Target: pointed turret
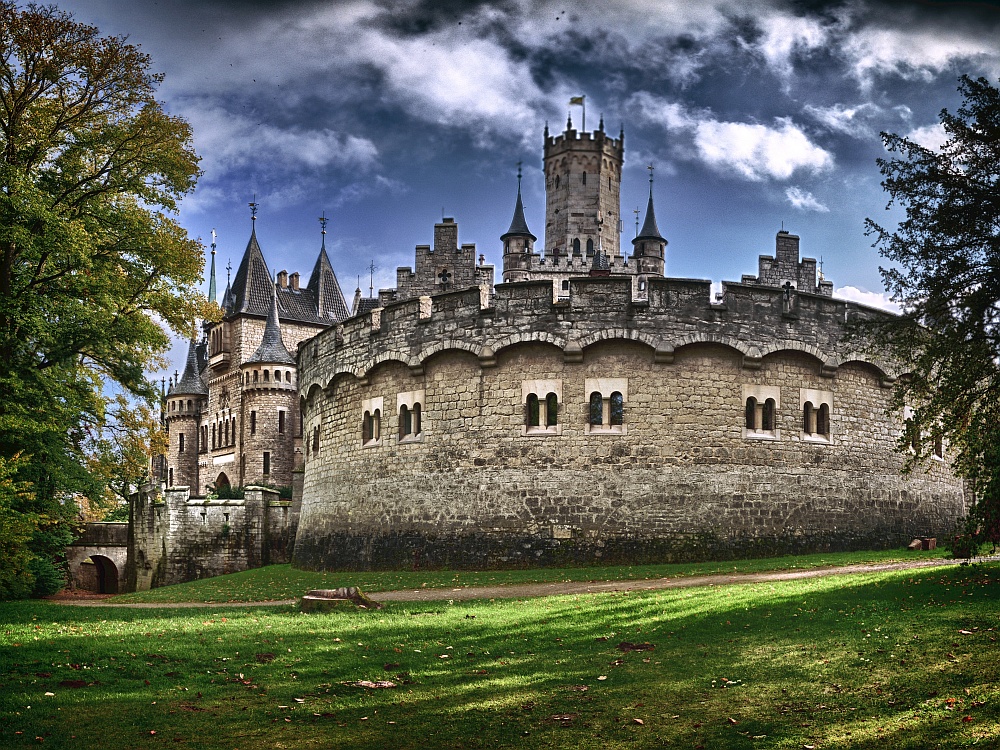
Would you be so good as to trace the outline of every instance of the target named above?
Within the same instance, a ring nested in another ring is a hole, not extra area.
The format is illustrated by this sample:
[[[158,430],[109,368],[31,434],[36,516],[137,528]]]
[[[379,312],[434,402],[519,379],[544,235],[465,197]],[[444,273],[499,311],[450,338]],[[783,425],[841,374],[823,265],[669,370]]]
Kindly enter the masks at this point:
[[[214,227],[212,230],[211,257],[211,261],[208,294],[208,300],[213,303],[217,302],[216,275],[215,259],[216,253],[216,233]]]
[[[530,260],[534,250],[533,245],[537,238],[530,232],[525,219],[521,190],[522,173],[520,162],[518,168],[518,186],[514,212],[510,226],[505,234],[500,237],[504,245],[503,266],[503,282],[511,282],[527,280],[530,267]]]
[[[264,317],[268,315],[273,289],[273,284],[269,270],[257,240],[254,227],[232,284],[230,309],[227,311],[232,314],[244,313]]]
[[[272,282],[271,291],[271,303],[261,343],[253,355],[246,360],[245,364],[263,363],[272,364],[295,364],[295,357],[286,349],[281,336],[278,312],[277,294],[275,286]]]
[[[320,252],[309,279],[307,290],[314,293],[317,305],[316,314],[320,320],[328,322],[341,322],[349,317],[348,309],[325,247],[325,230],[324,239]]]
[[[195,337],[190,340],[184,373],[176,383],[172,386],[171,395],[191,395],[208,396],[208,389],[201,377],[198,364],[198,349],[199,343]]]
[[[651,164],[648,168],[650,173],[649,182],[649,195],[644,222],[636,237],[632,240],[633,248],[633,257],[637,262],[640,276],[663,276],[665,272],[665,248],[668,243],[661,235],[656,222],[653,199],[653,168]]]

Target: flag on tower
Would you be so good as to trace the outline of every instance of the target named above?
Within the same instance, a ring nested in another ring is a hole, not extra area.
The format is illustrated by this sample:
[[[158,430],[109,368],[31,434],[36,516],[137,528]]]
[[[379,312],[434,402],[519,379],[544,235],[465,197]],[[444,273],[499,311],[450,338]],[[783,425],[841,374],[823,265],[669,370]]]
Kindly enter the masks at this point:
[[[572,105],[577,105],[584,106],[585,96],[576,96],[571,98],[569,104]]]

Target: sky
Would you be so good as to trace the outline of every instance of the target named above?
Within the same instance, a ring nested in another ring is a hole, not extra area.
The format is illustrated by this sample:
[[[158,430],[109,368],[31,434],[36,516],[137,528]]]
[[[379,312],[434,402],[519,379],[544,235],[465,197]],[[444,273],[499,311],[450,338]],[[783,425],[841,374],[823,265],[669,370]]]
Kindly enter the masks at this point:
[[[899,210],[887,211],[876,159],[887,156],[879,132],[902,133],[931,148],[943,142],[939,111],[959,108],[958,76],[1000,77],[1000,8],[985,2],[796,2],[776,0],[611,0],[593,2],[414,0],[60,0],[58,6],[106,34],[125,35],[152,57],[152,69],[165,75],[158,94],[167,111],[190,121],[203,173],[194,192],[182,201],[178,220],[207,246],[216,229],[218,293],[225,288],[227,263],[236,269],[250,234],[250,201],[258,202],[257,236],[272,273],[285,269],[309,276],[320,246],[320,215],[329,217],[327,248],[349,306],[356,287],[394,287],[396,267],[413,265],[415,245],[432,243],[433,225],[447,215],[458,221],[460,243],[474,242],[501,276],[501,235],[509,226],[516,196],[518,162],[523,162],[523,195],[528,226],[544,246],[543,129],[562,132],[569,114],[582,130],[582,109],[569,106],[570,97],[586,96],[586,129],[594,130],[602,114],[609,132],[626,132],[621,215],[646,205],[649,165],[655,165],[654,197],[659,228],[668,241],[667,276],[722,281],[757,273],[757,256],[774,253],[774,235],[782,228],[800,236],[802,256],[820,258],[837,296],[886,307],[879,269],[881,260],[865,230],[865,217],[891,225]],[[177,346],[168,371],[182,365],[185,347]],[[627,249],[636,227],[626,220],[622,243]]]

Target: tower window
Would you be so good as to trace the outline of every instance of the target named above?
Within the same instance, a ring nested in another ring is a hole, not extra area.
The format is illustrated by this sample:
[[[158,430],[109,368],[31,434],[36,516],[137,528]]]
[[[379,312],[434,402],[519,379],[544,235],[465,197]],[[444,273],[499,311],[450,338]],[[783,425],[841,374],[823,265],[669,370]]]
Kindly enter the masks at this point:
[[[278,410],[278,434],[284,434],[285,430],[285,418],[286,412],[282,410]]]
[[[574,238],[572,245],[573,247],[573,255],[581,255],[581,244],[579,238]]]
[[[182,432],[178,437],[179,438],[178,443],[178,453],[184,453],[185,447],[185,436]]]
[[[320,444],[320,429],[317,425],[313,430],[312,445],[313,454],[317,454],[319,452]]]
[[[250,416],[250,432],[252,435],[256,433],[257,419],[257,411],[251,411]]]
[[[594,242],[592,238],[588,238],[586,246],[586,251],[588,256],[592,256],[594,253]]]
[[[263,474],[270,474],[271,466],[271,453],[268,451],[263,451]]]
[[[582,178],[582,184],[585,185],[587,184],[587,173],[583,171]]]
[[[212,449],[215,449],[217,444],[216,431],[216,425],[213,424],[211,430],[211,445]]]
[[[172,487],[174,484],[174,471],[172,467],[170,467],[168,473],[168,485]]]
[[[556,174],[555,183],[555,187],[558,189],[560,186],[560,176]]]

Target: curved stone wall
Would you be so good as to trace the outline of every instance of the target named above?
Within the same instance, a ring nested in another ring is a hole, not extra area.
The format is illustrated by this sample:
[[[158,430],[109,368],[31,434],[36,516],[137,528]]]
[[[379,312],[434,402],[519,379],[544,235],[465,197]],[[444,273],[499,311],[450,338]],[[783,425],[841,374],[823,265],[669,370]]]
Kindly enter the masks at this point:
[[[671,279],[650,281],[648,300],[633,302],[628,279],[574,279],[569,301],[553,302],[548,282],[502,285],[486,305],[478,289],[398,304],[322,333],[299,350],[306,455],[302,510],[294,554],[295,564],[306,568],[480,567],[598,561],[630,562],[731,557],[821,549],[888,546],[921,535],[945,535],[965,512],[962,486],[942,459],[907,477],[900,474],[902,459],[895,451],[901,416],[889,413],[891,371],[886,365],[866,361],[840,343],[844,320],[874,313],[847,302],[814,295],[783,296],[781,291],[727,284],[723,304],[709,304],[709,283]],[[621,425],[590,423],[594,393],[621,393]],[[775,401],[771,429],[747,429],[747,396]],[[829,405],[827,434],[803,431],[804,402]],[[402,434],[397,417],[401,403],[411,408],[420,397],[420,434]],[[379,406],[382,432],[363,443],[362,417]],[[539,426],[527,426],[526,399],[534,392],[543,404]],[[546,425],[546,394],[559,398],[555,424]]]

